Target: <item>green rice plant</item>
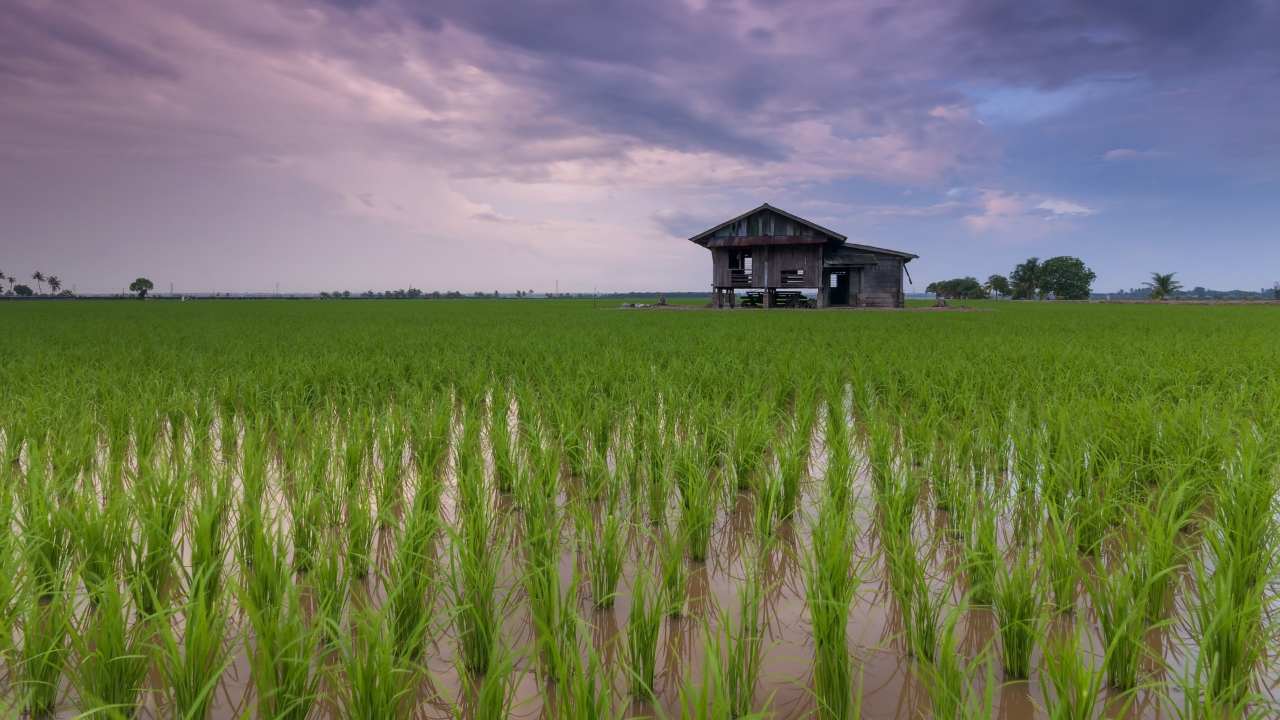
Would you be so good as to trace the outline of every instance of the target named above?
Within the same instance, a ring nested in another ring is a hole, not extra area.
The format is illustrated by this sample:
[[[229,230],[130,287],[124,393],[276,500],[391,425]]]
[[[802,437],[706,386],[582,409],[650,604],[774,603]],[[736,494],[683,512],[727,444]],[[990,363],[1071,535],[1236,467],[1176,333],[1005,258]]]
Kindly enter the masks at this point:
[[[288,551],[283,532],[278,525],[264,520],[257,523],[256,537],[251,540],[251,554],[242,563],[241,593],[249,597],[253,605],[263,614],[269,614],[278,609],[287,589],[293,584],[287,558]]]
[[[516,451],[518,441],[513,439],[510,424],[510,398],[503,392],[495,390],[490,398],[489,435],[494,464],[494,474],[496,486],[500,493],[509,494],[513,492],[518,479],[519,467]]]
[[[846,510],[850,504],[853,490],[854,465],[849,438],[850,431],[842,411],[835,406],[830,406],[824,435],[826,450],[826,467],[824,475],[825,491],[837,510]]]
[[[1041,673],[1050,691],[1045,693],[1045,708],[1051,720],[1093,720],[1106,700],[1104,674],[1103,669],[1092,666],[1082,624],[1076,625],[1066,632],[1057,634],[1045,645]],[[1118,710],[1117,716],[1125,716],[1124,708]],[[1108,708],[1108,712],[1115,712],[1118,708]]]
[[[911,655],[927,663],[933,661],[938,648],[942,606],[949,594],[949,587],[942,591],[935,591],[930,587],[923,562],[917,560],[911,564],[917,569],[912,573],[910,596],[905,609],[904,623],[906,632],[908,650]],[[919,557],[913,552],[912,557]]]
[[[751,490],[761,471],[771,432],[770,415],[766,406],[761,404],[755,410],[744,413],[733,427],[729,444],[730,460],[728,464],[731,469],[735,489],[739,491]]]
[[[459,674],[467,688],[469,712],[465,712],[461,706],[455,716],[461,720],[465,717],[471,720],[505,720],[513,716],[518,679],[516,674],[515,657],[499,639],[491,654],[490,670],[481,678],[475,678],[464,672]]]
[[[894,470],[894,452],[895,440],[892,426],[884,418],[877,416],[872,416],[867,424],[867,431],[868,435],[867,448],[868,460],[874,487],[879,491],[882,486],[891,476]]]
[[[846,641],[846,627],[852,602],[860,581],[857,567],[854,563],[855,542],[848,518],[836,514],[831,506],[824,506],[820,511],[812,530],[812,551],[806,567],[806,596],[815,647],[814,684],[818,717],[827,720],[844,720],[858,716],[853,680],[852,663]]]
[[[971,504],[973,515],[973,528],[965,542],[962,565],[969,584],[968,595],[973,606],[988,607],[994,605],[996,592],[996,578],[999,570],[1001,559],[997,536],[997,517],[995,509],[990,504],[979,499]]]
[[[733,706],[733,700],[729,688],[728,669],[724,666],[723,635],[713,630],[704,623],[702,629],[702,646],[701,653],[703,660],[700,675],[696,681],[692,678],[686,678],[679,689],[679,719],[684,720],[713,720],[719,718],[737,718]]]
[[[229,646],[224,636],[228,625],[227,609],[221,586],[212,577],[196,575],[191,582],[187,600],[181,607],[182,614],[180,627],[169,617],[158,623],[160,639],[157,650],[160,668],[166,682],[168,706],[173,716],[188,720],[205,720],[211,713],[215,691],[232,659]],[[204,573],[213,574],[211,568]]]
[[[367,577],[371,568],[373,556],[373,536],[375,528],[374,512],[367,494],[362,488],[347,492],[345,505],[346,511],[346,567],[351,576],[357,580],[362,580]]]
[[[198,598],[211,602],[222,599],[227,551],[226,518],[230,505],[230,491],[226,477],[218,474],[197,495],[190,522],[191,526],[188,536],[190,549],[189,598]]]
[[[707,559],[719,498],[718,487],[713,481],[709,460],[702,450],[697,448],[687,448],[682,452],[679,472],[682,501],[680,520],[681,534],[685,539],[689,557],[695,562],[703,562]]]
[[[913,532],[920,493],[919,481],[907,470],[904,463],[899,465],[882,481],[876,495],[877,513],[881,542],[887,556],[893,557],[907,553],[913,546]]]
[[[409,445],[412,462],[418,480],[414,503],[428,505],[425,509],[434,513],[438,511],[439,493],[423,492],[432,489],[438,489],[449,454],[449,447],[453,417],[452,406],[447,402],[437,400],[427,412],[412,415],[409,430]]]
[[[805,426],[798,422],[793,424],[782,440],[777,452],[775,473],[777,473],[781,490],[778,507],[779,520],[789,520],[798,510],[802,486],[808,474],[808,468],[810,445],[810,436]]]
[[[145,615],[152,615],[165,603],[164,597],[174,573],[176,563],[175,540],[185,505],[185,485],[179,477],[165,469],[146,466],[141,470],[130,498],[138,525],[132,541],[130,552],[126,554],[126,575],[138,610]]]
[[[1110,528],[1117,503],[1111,496],[1112,489],[1119,485],[1121,477],[1121,469],[1114,463],[1103,463],[1094,479],[1074,495],[1073,509],[1070,514],[1075,532],[1078,549],[1082,554],[1092,557],[1097,557],[1101,551],[1105,537]]]
[[[279,583],[283,590],[279,601],[261,606],[251,592],[240,591],[240,603],[249,619],[253,634],[248,650],[250,674],[255,690],[257,716],[282,720],[305,720],[311,713],[319,698],[320,675],[313,664],[317,654],[318,634],[315,628],[307,622],[298,587],[288,580],[288,572],[283,565],[277,565],[275,571],[284,577]]]
[[[265,515],[269,453],[264,429],[259,427],[246,427],[239,460],[239,475],[241,487],[241,496],[237,514],[237,549],[242,562],[252,563],[253,544],[257,541]]]
[[[318,442],[319,447],[312,450],[308,466],[294,478],[290,491],[286,493],[291,519],[289,526],[293,550],[293,566],[298,573],[307,573],[315,560],[318,538],[326,524],[325,490],[329,461],[328,448]]]
[[[662,588],[666,611],[669,616],[676,617],[683,615],[687,600],[688,569],[685,558],[685,543],[680,532],[668,529],[662,532],[658,540],[658,560],[662,575]]]
[[[567,656],[571,664],[562,681],[558,686],[552,708],[551,716],[570,720],[620,720],[623,716],[619,705],[614,702],[614,685],[612,668],[604,663],[595,647],[587,638],[586,622],[573,609],[571,616],[572,622],[563,629],[573,649]]]
[[[387,590],[385,608],[395,654],[401,660],[415,662],[420,660],[431,621],[432,599],[435,593],[434,570],[435,563],[432,542],[437,526],[435,516],[416,509],[411,511],[396,543],[390,571],[386,580]]]
[[[77,692],[82,717],[99,718],[130,718],[136,715],[141,703],[145,678],[151,659],[150,635],[153,629],[152,616],[146,616],[130,621],[133,610],[128,604],[124,594],[113,582],[99,588],[99,603],[97,608],[86,616],[84,629],[72,634],[72,644],[78,659],[70,674],[72,683]]]
[[[453,620],[456,628],[458,646],[464,665],[468,671],[480,675],[487,671],[495,639],[501,630],[504,608],[498,593],[498,580],[503,558],[502,545],[494,518],[494,511],[484,490],[470,486],[479,485],[483,478],[469,473],[467,477],[459,477],[459,494],[473,498],[460,503],[460,528],[453,533],[449,572]]]
[[[313,622],[319,634],[319,643],[331,647],[338,647],[340,640],[345,634],[344,619],[348,605],[350,577],[345,568],[340,542],[333,534],[327,534],[318,542],[318,552],[308,577],[313,599]]]
[[[664,609],[661,595],[651,588],[653,582],[647,573],[637,574],[632,590],[631,608],[627,620],[625,649],[631,694],[644,699],[653,698],[657,659],[658,641]]]
[[[1180,544],[1182,534],[1190,524],[1193,507],[1184,499],[1191,491],[1190,486],[1185,482],[1165,486],[1151,505],[1137,508],[1132,531],[1140,543],[1140,551],[1137,555],[1138,569],[1143,579],[1143,626],[1150,627],[1159,625],[1165,617],[1174,578],[1184,561],[1184,553]]]
[[[783,488],[780,476],[776,473],[768,472],[762,474],[756,482],[756,488],[753,499],[753,530],[758,537],[771,538],[775,536],[781,512]]]
[[[115,582],[120,570],[121,560],[128,546],[129,516],[125,506],[123,493],[108,493],[104,500],[99,500],[94,492],[79,494],[74,500],[76,524],[79,531],[76,535],[79,574],[91,603],[96,604],[101,601],[100,595],[107,584]]]
[[[1209,686],[1215,673],[1213,655],[1199,652],[1194,663],[1187,666],[1176,682],[1179,698],[1165,697],[1170,716],[1179,720],[1220,720],[1224,718],[1239,718],[1245,720],[1261,720],[1275,715],[1274,701],[1262,693],[1227,682],[1228,692],[1220,693],[1213,691]]]
[[[725,691],[728,696],[731,717],[736,718],[748,717],[751,713],[756,689],[762,668],[764,636],[762,610],[764,591],[757,563],[749,561],[745,564],[746,575],[738,591],[738,611],[736,624],[731,623],[729,615],[721,613],[719,625],[723,634],[722,642],[725,649]]]
[[[1041,562],[1045,572],[1049,591],[1048,595],[1056,611],[1062,614],[1070,614],[1074,612],[1081,571],[1076,539],[1071,528],[1058,514],[1056,509],[1049,507],[1049,519],[1041,525],[1040,547],[1041,551]]]
[[[641,423],[640,436],[646,480],[645,490],[646,514],[651,525],[658,525],[665,521],[671,492],[671,469],[670,444],[661,427],[661,418],[655,415],[647,418]]]
[[[378,454],[381,462],[380,471],[375,479],[375,492],[377,500],[377,526],[381,528],[391,527],[396,521],[395,513],[403,498],[404,490],[404,456],[406,445],[406,431],[400,413],[393,411],[385,418],[382,429],[377,440]]]
[[[966,660],[957,640],[956,626],[967,607],[963,604],[949,611],[942,625],[937,650],[929,661],[920,661],[917,667],[929,695],[932,717],[938,720],[963,720],[994,717],[994,696],[998,683],[995,676],[996,661],[991,656],[989,644],[974,659]],[[975,673],[978,668],[985,668],[985,680],[981,694],[975,686]]]
[[[64,670],[69,649],[69,633],[71,625],[71,611],[64,596],[37,597],[35,592],[28,593],[22,613],[22,644],[17,658],[15,686],[21,696],[21,707],[29,717],[43,717],[52,713],[57,703],[60,679]]]
[[[625,550],[623,519],[619,511],[611,507],[603,510],[598,534],[595,528],[595,521],[591,518],[589,509],[584,505],[579,508],[579,554],[585,555],[588,579],[591,587],[593,604],[597,608],[607,608],[613,606],[617,586],[622,574]]]
[[[394,620],[389,614],[369,607],[355,611],[352,621],[353,634],[344,637],[340,645],[339,661],[332,669],[330,684],[336,691],[337,706],[344,718],[374,720],[411,717],[421,671],[402,651],[395,636]]]
[[[1030,669],[1030,660],[1036,637],[1040,635],[1043,602],[1041,592],[1029,552],[1023,548],[996,576],[993,605],[1001,641],[1003,666],[1006,679],[1013,680],[1027,679]]]
[[[13,640],[13,630],[22,594],[22,584],[20,574],[22,567],[21,551],[18,540],[13,532],[2,532],[0,536],[0,663],[7,663]],[[7,482],[5,470],[0,467],[0,527],[8,530],[13,527],[13,494]],[[0,454],[0,463],[4,463],[4,457]]]
[[[73,549],[71,527],[73,516],[69,509],[60,502],[61,493],[56,486],[49,470],[44,452],[37,445],[30,446],[26,474],[16,486],[18,537],[22,540],[24,561],[28,581],[40,596],[48,599],[64,591]]]
[[[1229,532],[1211,531],[1207,539],[1209,559],[1199,558],[1192,565],[1195,594],[1190,613],[1191,634],[1196,643],[1197,658],[1182,691],[1218,716],[1230,716],[1253,700],[1256,677],[1270,651],[1275,633],[1267,625],[1268,592],[1258,584],[1248,559],[1232,554]]]
[[[1137,554],[1131,552],[1123,554],[1087,582],[1088,589],[1105,647],[1104,664],[1108,685],[1125,692],[1137,687],[1137,676],[1141,661],[1148,651],[1144,641],[1147,628],[1145,621],[1145,601],[1146,579]]]
[[[939,511],[948,512],[955,510],[960,496],[968,489],[963,487],[959,469],[953,452],[941,449],[931,449],[926,456],[925,465],[927,467],[935,506]]]
[[[575,666],[577,650],[576,639],[578,577],[576,571],[567,585],[562,586],[556,557],[545,558],[531,557],[527,560],[523,581],[528,599],[534,634],[534,654],[544,680],[550,683],[561,683],[567,679]]]

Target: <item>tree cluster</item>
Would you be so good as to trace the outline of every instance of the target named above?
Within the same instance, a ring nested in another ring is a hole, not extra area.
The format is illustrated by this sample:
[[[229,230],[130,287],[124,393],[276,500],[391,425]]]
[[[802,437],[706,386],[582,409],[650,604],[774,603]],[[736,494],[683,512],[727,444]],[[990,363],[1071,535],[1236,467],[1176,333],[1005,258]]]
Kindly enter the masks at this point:
[[[988,291],[975,277],[964,277],[930,283],[926,288],[926,292],[932,293],[941,298],[950,299],[982,299],[988,297]]]
[[[8,282],[7,290],[0,284],[0,295],[5,295],[21,297],[31,297],[36,295],[66,297],[72,296],[72,291],[63,289],[61,280],[56,275],[47,275],[41,271],[35,271],[30,278],[36,282],[36,289],[32,289],[29,285],[17,283],[15,277],[0,271],[0,282]],[[44,288],[47,284],[50,292],[45,293]]]
[[[1058,256],[1041,261],[1034,256],[1015,267],[1009,278],[1011,294],[1014,299],[1045,299],[1049,297],[1066,300],[1085,300],[1089,297],[1096,274],[1078,258],[1070,256]]]

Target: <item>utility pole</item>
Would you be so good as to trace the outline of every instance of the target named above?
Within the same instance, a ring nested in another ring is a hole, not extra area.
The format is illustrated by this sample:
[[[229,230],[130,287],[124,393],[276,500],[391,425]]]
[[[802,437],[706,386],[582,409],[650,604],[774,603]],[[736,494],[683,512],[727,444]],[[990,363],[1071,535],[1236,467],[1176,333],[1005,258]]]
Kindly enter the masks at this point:
[[[555,284],[555,296],[559,297],[559,288],[558,279],[556,279]]]

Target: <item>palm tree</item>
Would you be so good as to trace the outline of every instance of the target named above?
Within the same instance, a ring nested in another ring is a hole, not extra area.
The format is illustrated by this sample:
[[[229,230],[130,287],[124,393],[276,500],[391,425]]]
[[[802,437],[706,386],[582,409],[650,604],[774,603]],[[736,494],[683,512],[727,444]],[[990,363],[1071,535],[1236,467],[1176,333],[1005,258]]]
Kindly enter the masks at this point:
[[[1157,300],[1162,300],[1182,290],[1182,286],[1180,282],[1175,279],[1176,273],[1156,273],[1152,272],[1150,281],[1143,284],[1150,289],[1150,298]]]
[[[32,274],[32,279],[36,281],[38,285],[38,290],[39,294],[43,294],[43,288],[42,284],[45,278],[41,271],[37,271]]]
[[[54,275],[47,276],[47,281],[51,289],[51,293],[56,295],[61,288],[62,284],[59,278]]]

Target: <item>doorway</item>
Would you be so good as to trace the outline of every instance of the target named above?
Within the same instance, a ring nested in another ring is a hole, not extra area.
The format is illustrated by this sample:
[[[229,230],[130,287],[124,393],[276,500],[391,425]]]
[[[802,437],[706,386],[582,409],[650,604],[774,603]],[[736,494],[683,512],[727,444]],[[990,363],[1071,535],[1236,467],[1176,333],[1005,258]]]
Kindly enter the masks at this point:
[[[850,278],[848,270],[835,271],[831,273],[828,294],[828,304],[833,305],[848,305],[850,296]]]

